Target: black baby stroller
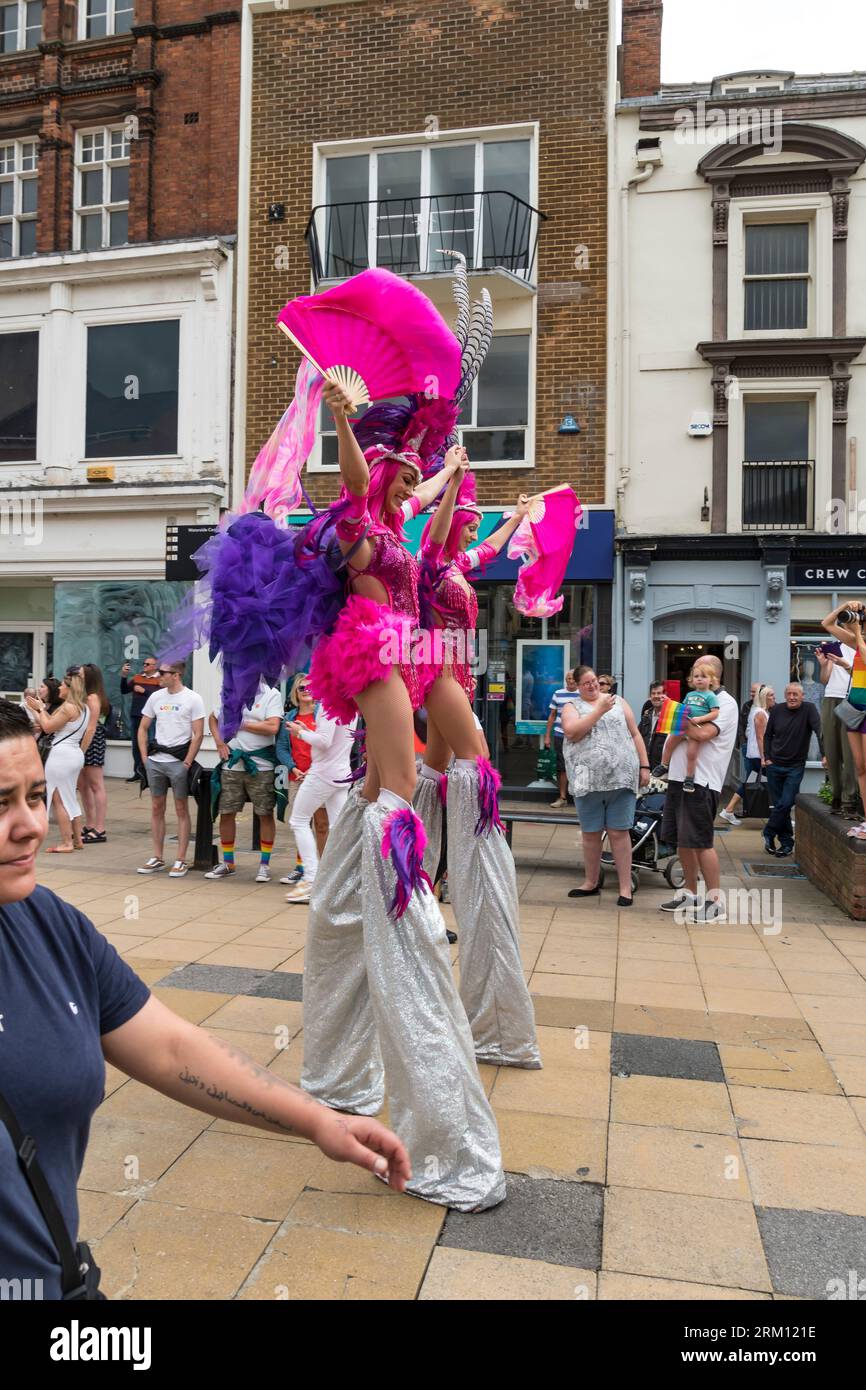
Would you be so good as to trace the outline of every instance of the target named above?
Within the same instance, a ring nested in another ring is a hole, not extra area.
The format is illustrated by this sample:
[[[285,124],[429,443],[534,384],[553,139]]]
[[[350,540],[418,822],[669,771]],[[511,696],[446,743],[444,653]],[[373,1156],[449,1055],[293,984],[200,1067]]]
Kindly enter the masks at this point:
[[[637,799],[634,822],[630,832],[632,851],[632,891],[636,892],[640,886],[640,869],[662,874],[671,888],[678,889],[684,884],[684,871],[675,851],[661,841],[660,833],[665,797],[665,784],[652,778],[647,788]],[[614,858],[605,834],[602,844],[600,883],[604,882],[605,868],[615,870]]]

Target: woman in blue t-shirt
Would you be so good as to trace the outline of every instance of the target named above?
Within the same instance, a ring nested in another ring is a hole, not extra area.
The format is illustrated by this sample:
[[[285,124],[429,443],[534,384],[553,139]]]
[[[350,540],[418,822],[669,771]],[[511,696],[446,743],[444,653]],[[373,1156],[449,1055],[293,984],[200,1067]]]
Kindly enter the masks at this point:
[[[374,1171],[402,1192],[410,1175],[407,1151],[395,1136],[374,1119],[334,1113],[212,1032],[189,1023],[165,1007],[81,912],[36,883],[36,856],[47,832],[45,775],[27,715],[21,707],[0,699],[0,1092],[24,1133],[35,1139],[37,1156],[73,1245],[78,1241],[77,1183],[84,1159],[91,1118],[104,1097],[105,1061],[169,1097],[218,1118],[243,1122],[276,1134],[296,1134],[310,1139],[330,1157]],[[60,1259],[5,1123],[0,1122],[0,1280],[41,1280],[43,1298],[62,1297]]]

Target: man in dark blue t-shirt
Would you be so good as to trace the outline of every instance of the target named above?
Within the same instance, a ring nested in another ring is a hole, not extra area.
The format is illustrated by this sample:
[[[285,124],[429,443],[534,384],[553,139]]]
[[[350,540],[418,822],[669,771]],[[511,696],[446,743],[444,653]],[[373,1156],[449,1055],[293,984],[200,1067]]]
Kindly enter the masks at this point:
[[[328,1156],[376,1171],[402,1192],[410,1175],[408,1155],[398,1139],[374,1119],[338,1115],[204,1029],[179,1018],[159,1002],[86,917],[47,889],[36,886],[36,856],[47,832],[44,773],[28,718],[21,707],[0,699],[0,1090],[25,1134],[35,1139],[37,1158],[74,1244],[78,1239],[77,1182],[84,1159],[91,1119],[104,1094],[105,1059],[154,1089],[216,1117],[244,1122],[277,1133],[296,1133],[312,1139]],[[58,1300],[62,1295],[60,1259],[4,1124],[0,1125],[0,1297],[11,1286],[4,1281],[31,1280],[31,1295]]]

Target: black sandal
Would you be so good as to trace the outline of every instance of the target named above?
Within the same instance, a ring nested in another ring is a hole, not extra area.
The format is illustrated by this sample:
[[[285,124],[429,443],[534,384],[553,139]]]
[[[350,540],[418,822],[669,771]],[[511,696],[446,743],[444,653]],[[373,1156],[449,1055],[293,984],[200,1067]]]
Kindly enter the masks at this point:
[[[92,828],[85,828],[82,833],[82,839],[83,843],[88,844],[105,843],[107,839],[106,831],[98,831]]]

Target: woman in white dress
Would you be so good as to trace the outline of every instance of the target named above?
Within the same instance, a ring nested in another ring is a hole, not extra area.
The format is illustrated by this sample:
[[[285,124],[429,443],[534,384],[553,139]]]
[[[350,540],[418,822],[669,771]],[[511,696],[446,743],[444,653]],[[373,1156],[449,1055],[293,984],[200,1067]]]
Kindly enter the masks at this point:
[[[83,679],[80,675],[71,675],[60,683],[61,706],[50,715],[43,701],[36,696],[26,696],[26,702],[42,732],[54,734],[45,769],[49,815],[53,811],[61,836],[61,844],[50,849],[48,853],[70,853],[83,847],[81,831],[82,810],[77,795],[77,783],[84,761],[84,754],[93,736]]]

